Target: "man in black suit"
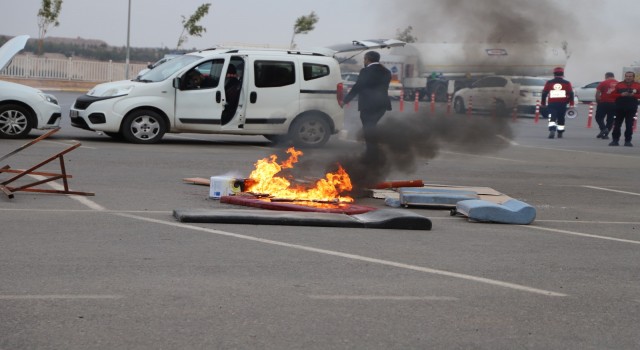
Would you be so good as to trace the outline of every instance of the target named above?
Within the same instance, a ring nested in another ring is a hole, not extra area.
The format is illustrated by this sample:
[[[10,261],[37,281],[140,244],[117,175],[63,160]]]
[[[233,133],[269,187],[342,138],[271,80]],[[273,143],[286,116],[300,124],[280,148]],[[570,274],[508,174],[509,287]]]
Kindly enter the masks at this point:
[[[378,160],[378,149],[376,137],[376,125],[383,116],[387,110],[391,110],[391,103],[388,94],[389,85],[391,80],[391,72],[379,63],[380,59],[380,53],[373,51],[368,51],[364,57],[364,67],[360,72],[357,80],[350,91],[343,100],[343,105],[350,102],[357,94],[358,98],[358,108],[363,127],[364,137],[366,145],[365,160],[370,161],[374,161]]]

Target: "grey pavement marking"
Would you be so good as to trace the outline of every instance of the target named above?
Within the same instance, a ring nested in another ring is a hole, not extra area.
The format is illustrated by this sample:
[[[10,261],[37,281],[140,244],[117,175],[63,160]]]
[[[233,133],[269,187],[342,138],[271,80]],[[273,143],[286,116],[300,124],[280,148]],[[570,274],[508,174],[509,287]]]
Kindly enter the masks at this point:
[[[174,222],[149,218],[128,214],[121,213],[116,215],[133,219],[186,229],[210,233],[268,244],[339,257],[383,265],[432,274],[450,277],[512,289],[542,295],[556,297],[564,297],[569,295],[560,293],[507,282],[470,275],[435,269],[374,258],[353,254],[316,248],[308,246],[301,245],[266,239],[206,228]]]

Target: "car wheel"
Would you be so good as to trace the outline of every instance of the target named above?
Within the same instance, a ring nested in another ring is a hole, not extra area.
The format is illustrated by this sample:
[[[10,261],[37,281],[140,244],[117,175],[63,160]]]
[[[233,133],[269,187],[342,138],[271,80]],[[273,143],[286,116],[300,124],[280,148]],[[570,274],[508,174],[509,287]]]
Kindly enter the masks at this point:
[[[9,138],[13,139],[26,137],[28,135],[32,128],[30,121],[34,118],[33,113],[24,107],[19,105],[9,104],[8,105],[0,106],[0,138]]]
[[[156,112],[149,110],[139,110],[131,113],[125,117],[122,127],[122,133],[124,138],[129,142],[141,144],[152,144],[160,141],[167,129],[165,122],[161,115]]]
[[[464,114],[466,110],[465,105],[463,98],[459,97],[456,97],[454,101],[454,111],[459,114]]]
[[[300,147],[305,147],[310,148],[323,146],[327,142],[331,135],[330,127],[327,121],[323,117],[318,115],[309,114],[297,118],[292,124],[290,128],[289,135],[295,146]]]

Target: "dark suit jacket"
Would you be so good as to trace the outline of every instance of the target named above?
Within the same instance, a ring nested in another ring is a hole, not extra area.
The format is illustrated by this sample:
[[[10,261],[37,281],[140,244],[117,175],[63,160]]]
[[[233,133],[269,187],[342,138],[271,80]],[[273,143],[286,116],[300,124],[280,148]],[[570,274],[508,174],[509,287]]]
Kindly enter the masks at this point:
[[[391,80],[391,72],[386,68],[380,64],[371,64],[367,67],[362,69],[359,74],[358,79],[350,91],[344,99],[344,103],[348,103],[358,94],[358,111],[372,111],[391,110],[391,103],[388,94],[389,85]]]

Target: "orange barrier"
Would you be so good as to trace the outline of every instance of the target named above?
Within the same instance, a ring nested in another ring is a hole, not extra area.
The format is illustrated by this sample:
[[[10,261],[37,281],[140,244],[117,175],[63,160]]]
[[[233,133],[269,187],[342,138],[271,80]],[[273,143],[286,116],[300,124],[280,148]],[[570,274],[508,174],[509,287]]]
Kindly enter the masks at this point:
[[[402,112],[404,111],[404,90],[401,90],[400,94],[399,107],[399,111]]]
[[[537,123],[539,122],[540,110],[540,101],[538,100],[536,101],[535,112],[534,123],[538,124]]]
[[[415,93],[414,107],[414,111],[417,112],[418,112],[419,108],[419,93],[417,90]]]
[[[430,106],[432,114],[434,111],[435,113],[435,93],[432,93],[431,96],[431,102]]]

